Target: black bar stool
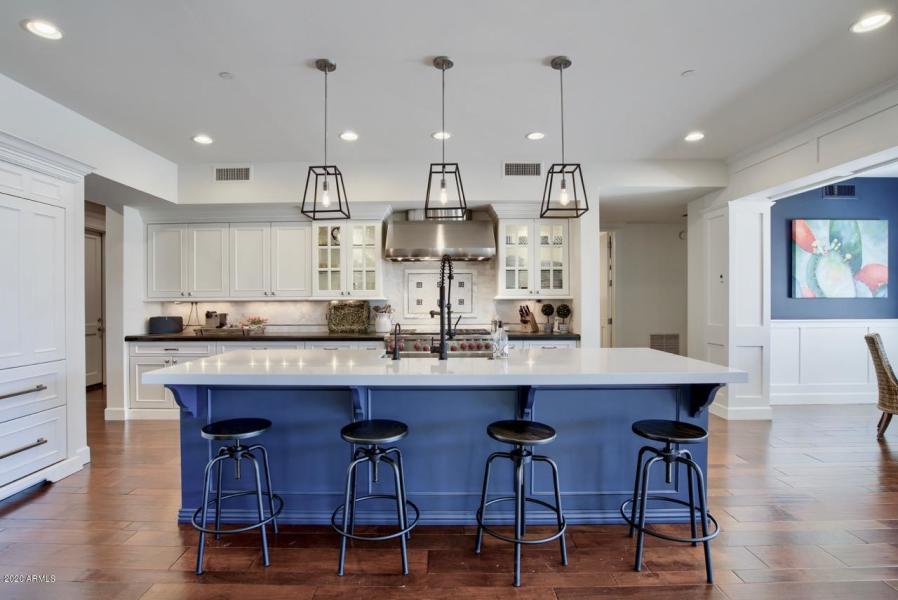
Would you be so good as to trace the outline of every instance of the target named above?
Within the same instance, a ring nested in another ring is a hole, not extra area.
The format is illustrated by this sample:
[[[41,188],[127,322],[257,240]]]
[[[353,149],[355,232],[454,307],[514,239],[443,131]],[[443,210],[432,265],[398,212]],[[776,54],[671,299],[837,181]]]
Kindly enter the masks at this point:
[[[207,463],[204,474],[203,503],[194,513],[191,520],[193,527],[200,531],[196,570],[197,575],[202,574],[206,533],[214,534],[218,540],[222,534],[239,533],[259,528],[261,533],[263,562],[266,567],[270,564],[267,540],[266,525],[271,521],[275,533],[278,533],[277,516],[283,509],[283,499],[272,492],[268,455],[264,446],[257,444],[248,447],[241,444],[241,440],[257,437],[269,429],[273,425],[269,420],[257,418],[240,418],[214,422],[203,427],[201,433],[203,438],[215,441],[233,441],[235,444],[220,447],[216,456]],[[244,527],[225,529],[221,528],[222,501],[246,495],[255,495],[257,501],[258,521]],[[222,466],[225,459],[235,460],[235,478],[240,480],[241,470],[241,460],[246,459],[253,465],[255,476],[255,489],[235,492],[228,494],[222,494]],[[218,465],[216,494],[214,499],[209,500],[209,490],[212,468]],[[215,502],[215,528],[207,528],[208,505]],[[262,491],[260,466],[255,454],[256,450],[261,454],[267,491]],[[263,496],[267,497],[269,516],[265,516],[263,505]]]
[[[398,421],[374,419],[354,422],[342,428],[341,435],[344,440],[352,444],[365,446],[356,449],[347,471],[344,503],[335,509],[332,515],[332,527],[341,535],[338,575],[343,577],[345,562],[347,540],[384,541],[400,537],[402,568],[403,575],[408,575],[408,565],[406,541],[418,521],[419,515],[418,507],[406,498],[406,490],[401,452],[397,447],[384,448],[380,446],[394,443],[404,438],[408,432],[408,426]],[[372,499],[390,499],[396,501],[398,524],[398,531],[382,536],[363,536],[354,533],[355,510],[356,503]],[[375,494],[356,497],[356,483],[357,467],[364,462],[372,465],[374,481],[378,481],[378,466],[381,461],[389,465],[393,471],[395,491],[395,495]],[[409,505],[415,512],[414,520],[409,524],[407,509]],[[342,525],[337,525],[337,516],[342,510]]]
[[[556,463],[547,456],[533,454],[526,446],[541,445],[549,443],[556,438],[556,431],[552,427],[538,422],[523,420],[505,420],[491,423],[486,430],[490,437],[500,442],[514,445],[512,452],[496,452],[491,454],[486,461],[480,505],[476,513],[478,527],[475,553],[480,555],[482,547],[482,538],[484,531],[498,539],[513,543],[515,547],[514,570],[514,586],[520,586],[521,578],[521,549],[523,544],[540,544],[559,539],[562,565],[568,564],[564,534],[567,525],[562,512],[558,469]],[[532,461],[548,463],[552,471],[554,486],[555,506],[539,499],[527,497],[525,490],[524,466]],[[500,497],[487,501],[488,488],[491,465],[496,458],[506,458],[511,460],[515,467],[515,485],[514,496]],[[527,502],[543,506],[556,514],[557,530],[548,537],[533,539],[525,539],[525,506]],[[515,501],[514,537],[505,536],[484,524],[484,520],[486,508],[494,503]]]
[[[698,443],[707,439],[708,433],[701,427],[684,422],[665,420],[643,420],[632,424],[632,431],[640,437],[665,444],[663,450],[648,445],[641,448],[638,455],[633,497],[622,504],[620,510],[625,521],[630,525],[629,536],[632,537],[634,530],[638,531],[635,564],[635,571],[641,571],[645,534],[671,541],[696,544],[702,543],[704,548],[707,582],[713,583],[710,541],[719,534],[720,528],[715,518],[707,512],[704,479],[699,465],[693,461],[691,453],[673,445]],[[649,500],[678,504],[689,508],[691,537],[687,538],[668,535],[646,526],[646,507]],[[677,463],[686,466],[689,502],[672,497],[647,494],[651,466],[662,460],[666,465],[665,480],[671,484]],[[702,535],[698,536],[696,530],[696,516],[700,518]],[[695,492],[698,496],[699,508],[695,507]],[[715,529],[709,533],[709,521],[713,523]],[[643,464],[646,453],[654,454]]]

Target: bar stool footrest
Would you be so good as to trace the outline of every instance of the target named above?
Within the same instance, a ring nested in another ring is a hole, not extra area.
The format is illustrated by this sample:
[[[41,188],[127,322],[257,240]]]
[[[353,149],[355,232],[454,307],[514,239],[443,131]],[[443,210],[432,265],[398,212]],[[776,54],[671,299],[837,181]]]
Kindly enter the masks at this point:
[[[203,505],[196,509],[191,519],[192,526],[197,530],[204,533],[218,535],[241,533],[259,528],[271,522],[282,512],[284,505],[283,499],[279,495],[266,492],[262,492],[261,495],[266,497],[270,496],[277,504],[276,510],[265,519],[240,528],[222,529],[209,528],[201,526],[198,522],[202,511]],[[221,497],[222,502],[228,499],[249,495],[256,496],[256,490],[246,490],[223,495]],[[215,504],[217,500],[215,498],[208,500],[207,505]]]
[[[566,531],[567,523],[563,516],[561,518],[561,525],[554,533],[547,537],[543,538],[533,539],[517,538],[503,535],[497,532],[483,522],[484,518],[483,511],[489,506],[496,503],[516,500],[515,496],[506,496],[492,499],[486,502],[482,510],[478,508],[476,512],[476,518],[478,525],[483,531],[496,538],[508,542],[518,544],[529,544],[534,545],[547,543],[559,539]],[[536,504],[547,508],[556,515],[558,514],[558,508],[546,502],[535,498],[525,497],[525,502]]]
[[[638,523],[634,523],[631,519],[628,513],[633,501],[632,499],[628,499],[621,505],[620,510],[621,515],[627,524],[631,526],[637,531],[641,531],[654,537],[674,542],[689,543],[701,543],[709,541],[717,537],[720,532],[720,528],[717,521],[711,513],[706,513],[709,522],[713,523],[715,529],[707,535],[694,537],[679,537],[666,534],[653,529],[649,527],[640,527]],[[661,502],[666,502],[681,505],[689,508],[689,503],[680,499],[663,496],[653,495],[648,495],[644,501],[651,500]],[[697,515],[700,520],[700,512],[698,508],[695,508],[692,517],[694,521]]]
[[[346,505],[342,504],[333,511],[331,521],[332,528],[340,535],[346,538],[361,541],[384,541],[400,537],[406,535],[414,529],[418,522],[420,516],[420,512],[416,504],[411,501],[406,499],[406,506],[411,507],[414,511],[414,517],[406,528],[383,536],[371,536],[359,535],[344,531],[337,522],[337,516]],[[354,499],[356,504],[363,501],[378,499],[398,501],[396,495],[378,494],[374,494]]]

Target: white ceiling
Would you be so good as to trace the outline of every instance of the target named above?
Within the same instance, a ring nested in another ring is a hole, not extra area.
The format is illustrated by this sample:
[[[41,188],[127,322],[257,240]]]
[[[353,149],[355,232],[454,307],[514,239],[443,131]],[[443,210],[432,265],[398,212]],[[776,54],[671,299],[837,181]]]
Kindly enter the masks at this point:
[[[898,7],[896,0],[643,0],[570,0],[566,1],[512,0],[437,2],[429,0],[295,2],[287,0],[89,0],[4,0],[0,6],[0,72],[180,164],[242,162],[321,161],[323,76],[311,66],[316,57],[330,57],[339,67],[330,79],[331,158],[339,164],[422,164],[438,158],[438,144],[428,135],[439,128],[439,73],[428,63],[435,54],[449,54],[457,64],[447,75],[447,128],[455,134],[447,146],[448,158],[465,164],[496,163],[504,159],[550,161],[559,157],[557,73],[545,65],[547,57],[564,53],[574,60],[565,77],[568,159],[583,162],[659,159],[723,159],[898,76],[898,24],[862,37],[848,32],[852,22],[869,9]],[[60,42],[49,42],[23,32],[18,22],[37,16],[54,21],[66,34]],[[705,130],[707,138],[699,144],[685,144],[681,137],[691,129]],[[214,145],[202,148],[189,139],[200,130],[215,137]],[[351,127],[362,136],[354,145],[337,140],[338,132]],[[525,141],[525,132],[543,130],[548,136],[541,142]],[[233,81],[217,77],[220,70],[234,73]],[[693,77],[680,77],[684,69],[696,69]]]

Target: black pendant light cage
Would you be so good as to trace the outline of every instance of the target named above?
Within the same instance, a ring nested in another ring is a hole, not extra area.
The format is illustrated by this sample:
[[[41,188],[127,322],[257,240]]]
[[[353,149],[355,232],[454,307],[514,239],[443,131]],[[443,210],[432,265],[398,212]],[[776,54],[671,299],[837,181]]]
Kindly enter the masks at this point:
[[[342,174],[337,165],[327,165],[328,120],[328,74],[336,69],[336,65],[328,59],[318,59],[315,63],[316,68],[324,74],[324,165],[309,166],[302,202],[301,213],[312,220],[350,219],[350,211]],[[327,201],[324,200],[327,193]]]
[[[442,125],[441,132],[442,161],[438,163],[431,163],[429,169],[424,211],[426,219],[453,220],[464,220],[467,213],[467,204],[459,164],[446,162],[445,155],[445,141],[447,136],[445,126],[445,71],[453,67],[453,63],[447,56],[439,56],[433,59],[433,66],[441,71]]]
[[[556,56],[551,61],[550,66],[559,72],[560,92],[561,142],[561,162],[552,164],[547,171],[540,211],[540,218],[579,218],[589,210],[588,201],[580,163],[569,163],[565,161],[564,95],[563,78],[563,71],[571,66],[571,60],[564,56]]]

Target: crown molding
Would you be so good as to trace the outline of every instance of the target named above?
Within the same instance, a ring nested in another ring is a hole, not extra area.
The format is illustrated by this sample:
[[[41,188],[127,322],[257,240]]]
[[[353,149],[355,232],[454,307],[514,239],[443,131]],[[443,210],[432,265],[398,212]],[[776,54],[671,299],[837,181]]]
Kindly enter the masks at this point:
[[[62,180],[74,183],[82,181],[85,175],[94,171],[94,167],[71,158],[39,146],[4,131],[0,131],[0,160],[9,163]]]

